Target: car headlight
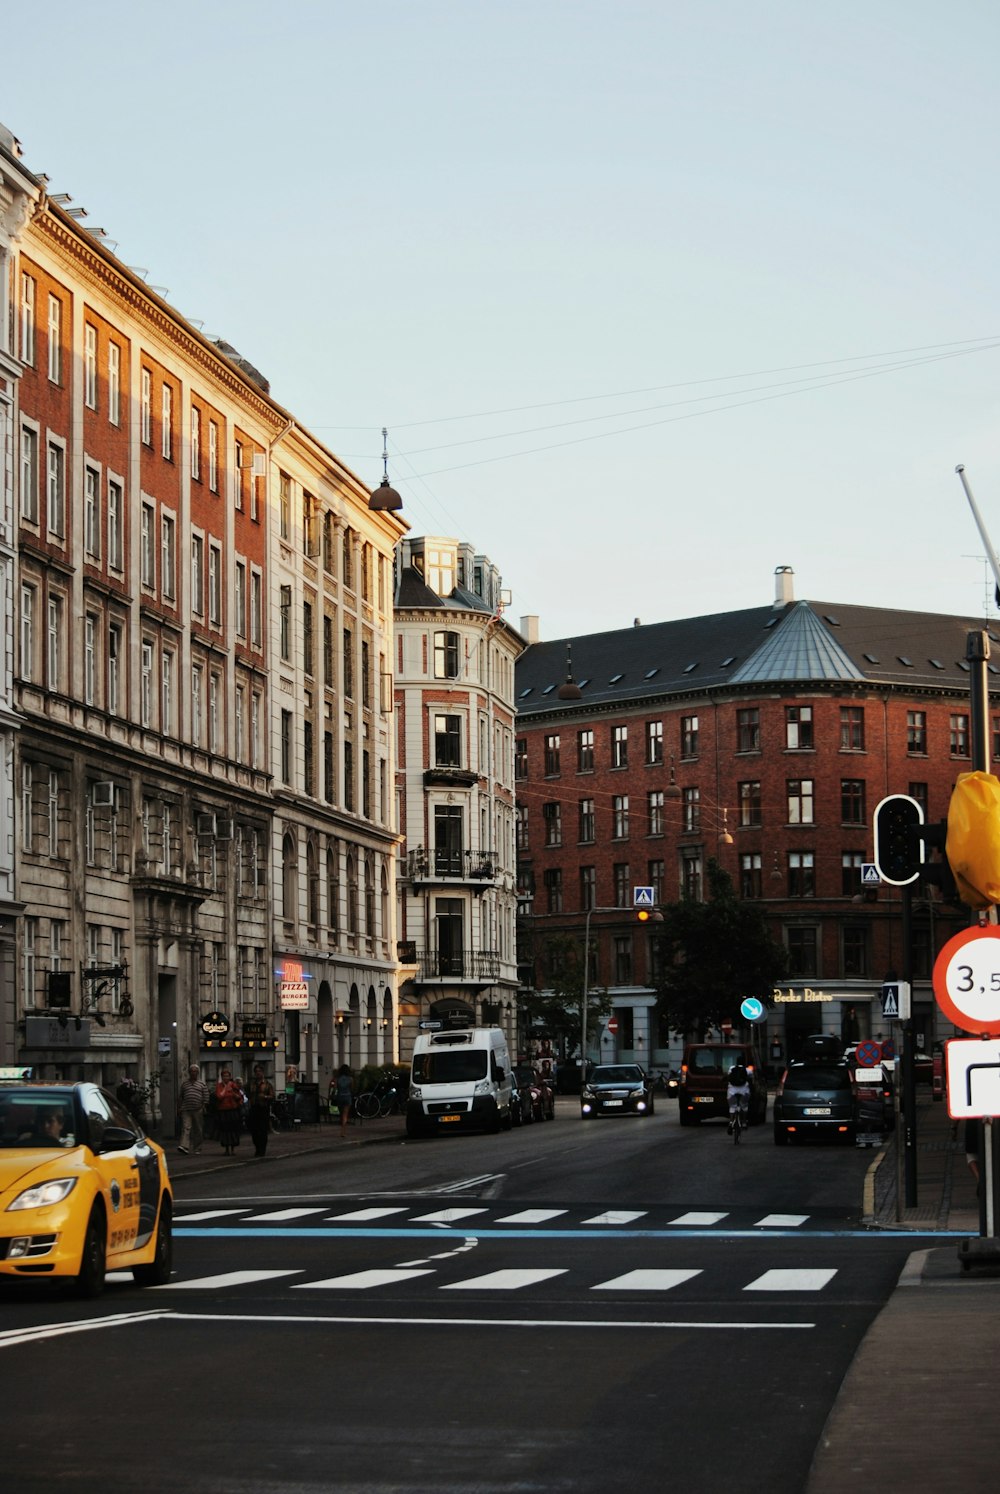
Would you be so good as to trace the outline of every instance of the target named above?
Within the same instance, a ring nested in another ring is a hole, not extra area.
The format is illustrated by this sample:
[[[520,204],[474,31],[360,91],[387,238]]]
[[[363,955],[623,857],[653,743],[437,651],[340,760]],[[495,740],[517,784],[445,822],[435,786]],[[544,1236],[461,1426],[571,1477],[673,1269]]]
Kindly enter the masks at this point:
[[[480,1096],[492,1094],[492,1082],[487,1079],[476,1082],[474,1090],[474,1094]]]
[[[582,1092],[584,1097],[591,1099],[595,1098],[596,1092],[591,1086],[585,1085]]]
[[[46,1181],[32,1186],[22,1192],[8,1205],[8,1211],[22,1210],[47,1207],[62,1202],[76,1186],[77,1178],[64,1178]]]

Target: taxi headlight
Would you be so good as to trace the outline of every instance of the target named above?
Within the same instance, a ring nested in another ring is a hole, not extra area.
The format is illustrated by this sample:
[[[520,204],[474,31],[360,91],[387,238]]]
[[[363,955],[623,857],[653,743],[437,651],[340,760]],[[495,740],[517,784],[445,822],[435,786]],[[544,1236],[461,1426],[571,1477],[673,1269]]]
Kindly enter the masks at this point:
[[[8,1211],[22,1210],[47,1207],[62,1202],[76,1186],[77,1178],[64,1178],[46,1181],[29,1187],[17,1196],[8,1206]]]

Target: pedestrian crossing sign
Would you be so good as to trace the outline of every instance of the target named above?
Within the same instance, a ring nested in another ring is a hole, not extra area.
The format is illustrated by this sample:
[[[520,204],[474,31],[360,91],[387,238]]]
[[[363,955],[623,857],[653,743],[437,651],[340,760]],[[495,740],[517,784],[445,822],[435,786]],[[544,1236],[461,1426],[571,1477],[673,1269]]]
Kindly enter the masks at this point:
[[[651,886],[633,886],[633,906],[636,908],[654,908],[654,888]]]
[[[861,869],[861,878],[862,886],[876,886],[880,885],[881,881],[877,865],[874,863],[863,863]]]

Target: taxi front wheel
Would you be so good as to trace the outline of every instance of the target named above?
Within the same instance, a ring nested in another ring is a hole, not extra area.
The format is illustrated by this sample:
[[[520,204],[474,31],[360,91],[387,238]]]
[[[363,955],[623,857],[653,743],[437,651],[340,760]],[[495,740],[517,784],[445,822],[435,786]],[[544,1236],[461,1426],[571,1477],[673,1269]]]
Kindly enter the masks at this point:
[[[100,1207],[95,1205],[90,1214],[84,1240],[80,1268],[75,1280],[77,1295],[87,1298],[97,1298],[104,1290],[106,1270],[106,1222]]]

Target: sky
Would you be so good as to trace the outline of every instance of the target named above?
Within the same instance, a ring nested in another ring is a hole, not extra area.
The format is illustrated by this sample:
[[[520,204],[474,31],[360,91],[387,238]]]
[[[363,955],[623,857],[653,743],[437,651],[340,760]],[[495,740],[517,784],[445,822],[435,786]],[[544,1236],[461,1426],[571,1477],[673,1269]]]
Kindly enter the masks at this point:
[[[457,535],[496,562],[511,593],[508,617],[538,614],[544,639],[771,603],[776,566],[793,567],[796,597],[995,618],[992,574],[955,466],[961,462],[995,546],[1000,546],[1000,310],[997,285],[1000,8],[991,0],[623,0],[314,0],[175,0],[165,9],[123,0],[47,0],[44,50],[23,32],[31,56],[3,70],[0,119],[22,143],[24,164],[71,197],[181,313],[232,344],[270,379],[272,395],[373,487],[382,477],[382,428],[387,428],[388,470],[414,534]]]

